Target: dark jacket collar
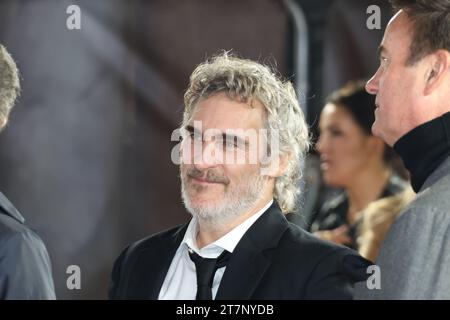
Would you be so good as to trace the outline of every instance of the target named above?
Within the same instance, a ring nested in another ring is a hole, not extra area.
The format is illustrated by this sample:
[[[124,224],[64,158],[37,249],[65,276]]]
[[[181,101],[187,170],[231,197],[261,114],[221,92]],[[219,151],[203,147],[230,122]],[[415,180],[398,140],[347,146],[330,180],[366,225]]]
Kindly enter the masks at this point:
[[[270,261],[264,256],[264,252],[272,248],[276,247],[283,233],[288,227],[288,223],[275,200],[274,203],[266,211],[246,232],[236,247],[228,263],[215,299],[246,299],[250,298],[267,269],[270,265]],[[161,243],[153,248],[158,247],[157,251],[150,250],[146,259],[140,259],[138,263],[135,267],[135,274],[139,275],[139,282],[136,286],[136,290],[133,294],[138,298],[144,298],[157,299],[164,280],[173,258],[182,240],[187,229],[188,223],[178,229],[171,237],[169,243],[165,240],[161,239]]]
[[[21,214],[19,212],[7,198],[0,191],[0,214],[5,214],[11,217],[19,222],[23,224],[25,220]]]
[[[158,299],[159,293],[173,258],[183,238],[189,223],[177,228],[179,229],[169,238],[156,239],[157,243],[150,248],[146,247],[140,250],[138,254],[141,258],[136,261],[132,269],[133,274],[129,275],[132,279],[133,284],[130,284],[133,289],[130,298],[135,299],[149,299],[154,300]],[[137,242],[128,249],[128,253],[134,251],[133,247],[139,247],[140,242]]]
[[[277,246],[282,236],[288,227],[288,223],[275,200],[271,207],[253,224],[242,238],[235,249],[227,266],[216,296],[216,300],[235,299],[250,299],[271,263],[265,256],[265,252]]]
[[[411,175],[411,183],[415,192],[419,191],[428,177],[437,169],[450,154],[450,112],[437,118],[418,126],[406,134],[397,141],[394,146],[394,150],[398,153],[403,160],[406,167]]]

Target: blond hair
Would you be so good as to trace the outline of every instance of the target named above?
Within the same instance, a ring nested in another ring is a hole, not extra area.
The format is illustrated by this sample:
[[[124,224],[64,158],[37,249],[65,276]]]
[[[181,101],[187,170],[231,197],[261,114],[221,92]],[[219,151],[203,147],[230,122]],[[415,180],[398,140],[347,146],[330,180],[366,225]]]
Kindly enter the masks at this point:
[[[378,256],[379,250],[390,228],[406,206],[413,200],[414,200],[416,195],[410,186],[403,191],[396,195],[380,199],[371,203],[364,211],[362,221],[358,231],[359,235],[357,240],[359,253],[364,257],[374,262]]]

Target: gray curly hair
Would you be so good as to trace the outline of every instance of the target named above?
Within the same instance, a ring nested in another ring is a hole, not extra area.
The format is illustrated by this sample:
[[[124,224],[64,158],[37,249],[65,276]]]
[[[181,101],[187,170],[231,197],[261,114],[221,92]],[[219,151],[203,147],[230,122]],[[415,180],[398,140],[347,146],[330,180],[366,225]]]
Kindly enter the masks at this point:
[[[309,131],[292,85],[289,81],[283,81],[273,73],[269,67],[250,60],[238,58],[226,52],[215,56],[201,64],[194,70],[190,78],[190,84],[184,96],[185,109],[183,116],[182,128],[187,126],[192,117],[196,105],[199,101],[220,93],[226,94],[230,99],[250,104],[252,99],[256,99],[264,105],[267,114],[266,127],[269,138],[269,150],[270,148],[270,137],[277,133],[279,141],[279,155],[290,154],[289,162],[283,175],[275,179],[274,197],[278,202],[282,211],[286,213],[294,211],[297,197],[300,192],[298,183],[302,175],[301,166],[310,145]]]
[[[20,93],[20,88],[19,73],[16,65],[10,54],[9,54],[4,46],[0,45],[0,122],[1,128],[7,123],[10,111],[14,105],[16,99]]]

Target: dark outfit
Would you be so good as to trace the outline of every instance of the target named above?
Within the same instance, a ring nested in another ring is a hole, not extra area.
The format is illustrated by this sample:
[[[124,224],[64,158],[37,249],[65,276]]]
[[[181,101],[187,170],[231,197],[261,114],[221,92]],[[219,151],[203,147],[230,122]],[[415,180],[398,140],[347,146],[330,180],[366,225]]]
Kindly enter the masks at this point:
[[[190,259],[194,262],[196,270],[197,282],[197,287],[196,300],[212,300],[212,288],[214,276],[216,271],[221,267],[225,267],[230,257],[231,253],[225,250],[216,258],[205,258],[200,256],[192,250],[190,249],[189,253]]]
[[[353,295],[353,286],[355,282],[364,281],[369,276],[366,272],[369,262],[350,249],[323,241],[287,221],[276,202],[250,227],[239,242],[229,259],[216,296],[216,300],[231,299],[351,299]],[[112,281],[109,293],[109,299],[157,299],[172,260],[183,238],[187,228],[187,224],[151,236],[133,244],[125,249],[115,263],[112,274]]]
[[[398,153],[404,162],[405,166],[411,174],[411,183],[413,190],[418,194],[425,182],[430,176],[450,155],[450,111],[441,116],[417,127],[412,130],[399,139],[393,146],[394,150]]]
[[[348,225],[347,216],[349,208],[348,197],[346,192],[342,192],[341,194],[325,203],[314,220],[311,226],[311,232],[314,232],[322,230],[333,230],[345,224]],[[378,199],[386,197],[392,196],[404,190],[405,186],[405,182],[396,176],[391,176],[381,195]],[[349,230],[348,234],[351,238],[352,242],[348,247],[355,249],[356,247],[356,240],[359,221],[354,224],[349,226]]]
[[[415,200],[408,205],[393,225],[384,241],[377,259],[377,263],[382,273],[380,290],[368,290],[366,286],[358,286],[357,297],[361,299],[425,299],[450,300],[450,275],[449,271],[450,251],[450,217],[449,213],[450,201],[450,111],[441,116],[418,126],[401,137],[394,145],[394,149],[400,156],[411,175],[412,187],[417,194]]]
[[[0,299],[55,299],[53,280],[51,274],[51,267],[49,257],[44,244],[37,234],[24,225],[25,220],[16,209],[2,193],[0,193]]]

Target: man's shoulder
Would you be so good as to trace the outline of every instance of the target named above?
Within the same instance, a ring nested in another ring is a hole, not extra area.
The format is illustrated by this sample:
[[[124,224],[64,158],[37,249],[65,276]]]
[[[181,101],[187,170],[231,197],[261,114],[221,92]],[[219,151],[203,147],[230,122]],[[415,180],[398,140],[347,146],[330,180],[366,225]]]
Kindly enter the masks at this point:
[[[417,194],[415,199],[405,207],[389,231],[385,241],[388,244],[396,244],[391,247],[401,249],[406,245],[409,247],[426,243],[424,237],[436,236],[438,230],[446,230],[450,228],[450,215],[447,214],[450,207],[450,199],[448,191],[450,187],[450,172],[430,186],[426,187]],[[423,231],[428,229],[428,233]],[[390,248],[390,245],[384,245]],[[402,250],[393,250],[399,252]],[[405,243],[404,239],[408,239]]]
[[[334,266],[344,272],[351,272],[355,278],[361,278],[360,281],[366,278],[366,268],[372,263],[363,258],[356,252],[350,248],[327,241],[322,240],[310,233],[293,224],[289,224],[288,228],[280,241],[279,249],[283,256],[293,264],[301,265],[309,264],[311,268],[315,268],[322,264],[326,264],[331,267]]]
[[[433,206],[441,207],[445,206],[447,208],[450,204],[449,190],[450,188],[450,172],[440,173],[438,172],[434,174],[439,174],[439,178],[434,183],[420,191],[417,195],[416,201],[414,203],[418,205],[422,204],[427,205],[433,204]]]
[[[178,237],[183,237],[186,230],[187,224],[182,224],[153,234],[137,241],[129,245],[126,249],[129,255],[132,254],[136,254],[143,251],[152,250],[160,250],[171,244],[176,244]]]
[[[445,261],[441,258],[449,255],[450,249],[448,242],[448,235],[450,231],[450,217],[448,213],[450,202],[448,195],[449,181],[450,175],[442,177],[434,184],[425,188],[418,193],[415,200],[410,203],[402,212],[390,229],[384,241],[377,259],[377,264],[380,268],[382,276],[381,281],[382,290],[376,291],[369,291],[363,287],[358,290],[358,298],[401,299],[426,299],[439,296],[444,293],[448,296],[448,291],[441,290],[448,281],[447,272],[436,272],[436,270],[445,270]],[[430,264],[437,267],[429,268]]]
[[[23,223],[4,213],[0,213],[0,267],[4,281],[0,280],[0,298],[7,299],[55,299],[54,287],[51,272],[51,266],[47,250],[44,243],[37,233]]]
[[[450,156],[448,156],[428,177],[425,181],[419,193],[424,190],[429,189],[431,186],[433,189],[440,188],[443,186],[448,188],[450,184]]]
[[[12,218],[3,214],[0,214],[0,254],[3,255],[7,252],[13,253],[11,252],[15,250],[11,248],[15,248],[19,251],[24,250],[23,248],[33,248],[38,251],[46,251],[45,245],[42,240],[36,232],[24,224],[19,222]]]
[[[19,212],[3,193],[0,192],[0,241],[3,241],[15,235],[23,233],[29,231],[29,229],[24,223],[25,220]]]
[[[446,213],[450,207],[450,199],[449,195],[450,183],[450,172],[443,175],[433,184],[424,188],[418,192],[414,200],[405,207],[396,224],[400,225],[407,223],[419,223],[419,221],[427,222],[431,223],[430,217],[431,218],[438,215],[441,221],[450,220],[450,216]]]
[[[156,233],[135,242],[124,248],[114,264],[112,272],[112,279],[109,292],[109,297],[116,299],[124,295],[126,295],[123,290],[127,290],[129,283],[133,283],[135,287],[146,274],[153,272],[159,272],[162,264],[170,260],[183,238],[188,224],[184,224]]]
[[[295,250],[311,250],[315,251],[316,255],[319,255],[333,251],[347,248],[321,239],[315,236],[311,233],[296,225],[290,222],[286,231],[284,235],[280,241],[280,245]]]
[[[444,248],[441,245],[430,247],[431,243],[437,244],[440,241],[446,241],[448,232],[450,231],[450,215],[447,214],[450,207],[450,198],[447,191],[450,187],[450,173],[440,179],[434,184],[423,189],[417,194],[415,199],[404,208],[399,216],[391,227],[385,239],[377,262],[383,265],[386,269],[390,267],[395,268],[394,263],[390,261],[395,259],[396,263],[405,265],[409,264],[411,260],[418,261],[417,257],[423,255],[423,261],[427,260],[436,250]]]
[[[26,225],[10,216],[2,212],[0,212],[0,243],[7,240],[16,235],[22,234],[25,233],[32,232]]]
[[[367,269],[372,263],[362,257],[356,252],[349,248],[326,241],[322,240],[293,224],[289,224],[271,258],[273,274],[277,281],[287,286],[291,283],[295,282],[301,288],[302,292],[301,296],[307,299],[351,299],[353,292],[353,284],[358,282],[365,281],[368,277]]]

